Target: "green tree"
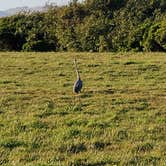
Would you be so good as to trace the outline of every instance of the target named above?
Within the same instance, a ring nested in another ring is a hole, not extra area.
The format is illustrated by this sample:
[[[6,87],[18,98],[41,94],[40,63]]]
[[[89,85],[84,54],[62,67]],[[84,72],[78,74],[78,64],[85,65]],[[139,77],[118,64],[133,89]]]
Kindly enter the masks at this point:
[[[143,44],[145,51],[166,51],[166,20],[163,21],[155,24],[150,27],[147,35],[143,42]]]

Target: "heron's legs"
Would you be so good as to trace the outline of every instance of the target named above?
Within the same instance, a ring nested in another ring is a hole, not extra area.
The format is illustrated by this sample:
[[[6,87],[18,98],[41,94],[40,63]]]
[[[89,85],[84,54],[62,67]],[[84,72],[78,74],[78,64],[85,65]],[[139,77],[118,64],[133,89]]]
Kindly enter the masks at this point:
[[[82,104],[81,101],[81,96],[80,95],[82,94],[79,93],[77,94],[75,94],[74,97],[74,104],[77,105],[75,104],[81,105]]]

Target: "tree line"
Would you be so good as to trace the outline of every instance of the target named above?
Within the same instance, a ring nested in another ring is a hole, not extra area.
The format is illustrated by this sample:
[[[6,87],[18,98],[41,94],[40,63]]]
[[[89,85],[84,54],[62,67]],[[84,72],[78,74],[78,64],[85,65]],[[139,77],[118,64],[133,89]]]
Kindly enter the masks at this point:
[[[116,51],[166,51],[166,0],[143,0],[139,1],[133,0],[85,0],[81,3],[76,0],[72,0],[67,6],[63,6],[47,5],[47,10],[42,12],[24,12],[8,17],[0,18],[0,50],[3,51],[86,51],[93,52]]]

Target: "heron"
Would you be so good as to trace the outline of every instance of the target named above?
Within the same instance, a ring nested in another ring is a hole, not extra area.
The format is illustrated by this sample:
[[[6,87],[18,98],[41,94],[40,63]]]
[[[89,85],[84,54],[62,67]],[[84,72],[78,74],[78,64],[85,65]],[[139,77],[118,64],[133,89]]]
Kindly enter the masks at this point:
[[[80,94],[83,84],[83,83],[80,77],[79,71],[78,70],[76,58],[75,57],[74,62],[75,68],[77,76],[77,79],[74,84],[73,88],[73,92],[78,94],[79,92]]]

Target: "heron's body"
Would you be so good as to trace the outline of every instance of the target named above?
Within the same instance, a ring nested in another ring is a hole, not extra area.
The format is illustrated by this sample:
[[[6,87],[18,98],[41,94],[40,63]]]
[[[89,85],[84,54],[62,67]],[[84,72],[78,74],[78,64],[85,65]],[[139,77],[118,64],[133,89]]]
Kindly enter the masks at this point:
[[[73,91],[74,93],[78,93],[81,92],[81,91],[83,84],[81,79],[79,78],[80,79],[76,80],[75,84],[74,82]]]
[[[77,79],[75,83],[74,82],[73,91],[75,93],[80,93],[83,85],[83,83],[80,77],[80,75],[77,67],[76,58],[74,62],[75,63],[75,67],[77,75]]]

